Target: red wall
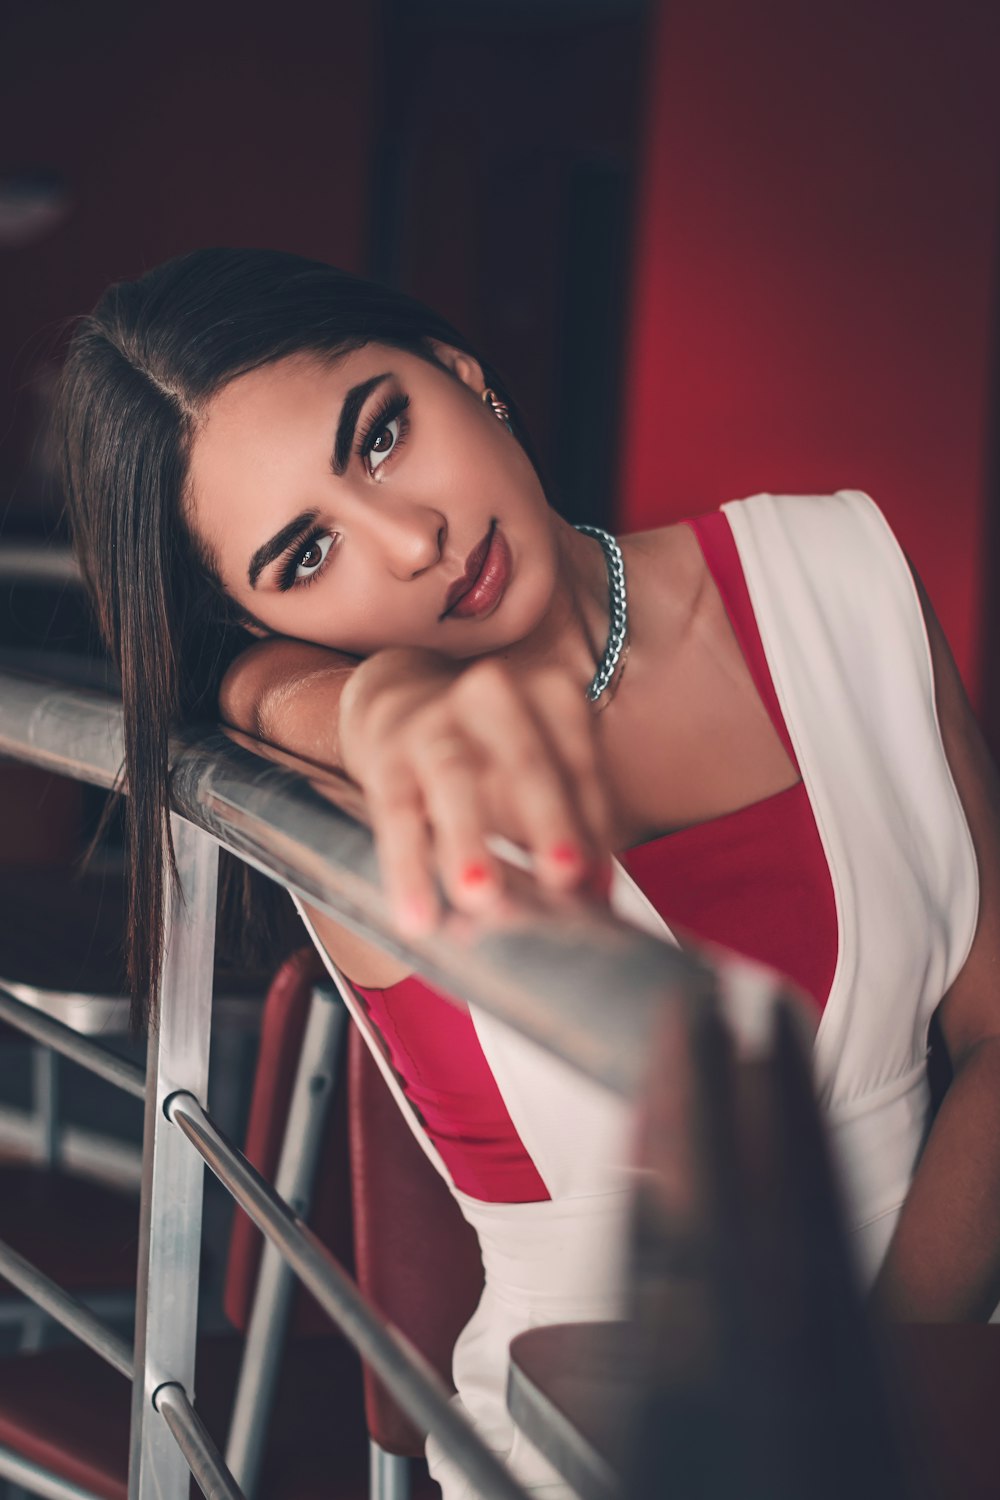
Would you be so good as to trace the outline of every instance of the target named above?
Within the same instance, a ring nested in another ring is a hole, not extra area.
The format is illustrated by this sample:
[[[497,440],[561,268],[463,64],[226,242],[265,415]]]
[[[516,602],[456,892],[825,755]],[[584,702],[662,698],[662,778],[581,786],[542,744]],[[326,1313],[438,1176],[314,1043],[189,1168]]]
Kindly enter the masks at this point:
[[[978,683],[991,350],[995,340],[1000,184],[1000,5],[973,0],[932,3],[852,0],[837,5],[793,0],[677,0],[663,6],[654,45],[622,447],[622,520],[626,529],[646,527],[759,490],[806,492],[853,486],[869,490],[883,507],[927,582],[969,685]]]
[[[280,7],[264,0],[86,0],[31,0],[31,4],[0,6],[0,173],[49,168],[65,179],[73,206],[63,222],[32,244],[0,247],[0,528],[38,533],[50,528],[58,498],[49,491],[38,434],[67,319],[89,309],[110,280],[134,276],[172,254],[209,244],[268,245],[308,254],[358,270],[364,269],[376,104],[372,96],[374,7],[349,0],[282,0]],[[60,863],[70,859],[80,838],[80,789],[56,778],[10,766],[0,769],[4,810],[0,862]],[[88,638],[60,619],[44,632],[47,643],[72,650]],[[4,637],[35,617],[18,596],[5,596]]]
[[[62,322],[90,308],[109,281],[137,274],[173,254],[205,245],[262,245],[324,258],[353,270],[364,270],[371,188],[371,157],[377,105],[373,90],[376,7],[349,0],[281,0],[212,0],[93,0],[74,6],[59,0],[33,0],[31,5],[3,8],[0,24],[0,169],[50,168],[64,176],[74,206],[62,225],[32,244],[0,250],[0,489],[6,514],[34,516],[38,508],[29,462],[39,415],[31,386],[55,361]]]

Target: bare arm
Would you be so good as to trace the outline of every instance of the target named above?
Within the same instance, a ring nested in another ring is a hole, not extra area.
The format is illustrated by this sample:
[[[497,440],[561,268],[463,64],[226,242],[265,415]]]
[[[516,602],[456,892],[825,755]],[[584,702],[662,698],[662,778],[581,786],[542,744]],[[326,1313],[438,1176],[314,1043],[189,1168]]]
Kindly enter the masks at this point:
[[[878,1303],[889,1316],[900,1320],[952,1322],[987,1319],[1000,1300],[1000,780],[976,723],[941,628],[921,586],[935,670],[936,692],[944,745],[973,838],[979,868],[981,895],[977,931],[968,959],[940,1005],[938,1015],[954,1076],[931,1132],[874,1292]]]
[[[342,770],[339,729],[340,698],[357,664],[356,660],[301,641],[269,636],[248,649],[230,666],[219,691],[219,709],[222,720],[233,727],[322,766]],[[409,969],[397,959],[357,936],[314,908],[306,908],[317,934],[333,961],[355,983],[368,988],[386,988],[408,976]]]
[[[352,658],[301,641],[269,636],[248,649],[232,663],[219,690],[219,711],[225,723],[318,764],[341,770],[339,731],[340,698],[358,663]]]
[[[591,712],[578,688],[560,673],[541,673],[529,681],[519,680],[497,661],[456,662],[426,651],[397,648],[380,652],[361,663],[304,642],[269,637],[252,647],[231,666],[220,691],[220,710],[227,723],[318,764],[346,771],[365,793],[390,906],[403,931],[429,932],[440,918],[439,879],[453,905],[473,913],[483,913],[501,900],[505,877],[488,841],[500,832],[522,844],[532,858],[537,878],[557,890],[581,884],[608,853],[609,811],[598,764]],[[404,976],[399,964],[352,937],[353,954],[348,954],[345,940],[328,943],[330,953],[358,983],[381,987]]]

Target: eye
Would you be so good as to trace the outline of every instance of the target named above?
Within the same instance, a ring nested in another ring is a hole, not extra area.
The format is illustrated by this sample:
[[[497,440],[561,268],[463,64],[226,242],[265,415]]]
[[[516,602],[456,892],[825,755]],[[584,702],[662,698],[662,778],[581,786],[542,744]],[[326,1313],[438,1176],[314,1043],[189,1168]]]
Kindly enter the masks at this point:
[[[383,478],[375,473],[390,459],[394,461],[399,450],[406,440],[409,428],[409,397],[403,391],[389,392],[370,415],[360,436],[357,448],[358,454],[372,478]]]
[[[368,450],[367,457],[369,469],[374,472],[391,453],[398,442],[400,429],[400,419],[397,417],[383,425]]]
[[[333,536],[327,533],[321,533],[308,538],[295,557],[291,582],[297,582],[313,575],[322,567],[333,543]]]

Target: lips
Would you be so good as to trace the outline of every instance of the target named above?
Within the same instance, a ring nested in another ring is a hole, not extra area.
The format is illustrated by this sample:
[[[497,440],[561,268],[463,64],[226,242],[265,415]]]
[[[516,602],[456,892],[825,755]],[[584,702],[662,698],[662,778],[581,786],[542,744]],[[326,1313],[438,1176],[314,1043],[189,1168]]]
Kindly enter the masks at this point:
[[[492,520],[489,530],[469,553],[462,576],[448,590],[441,615],[442,620],[454,614],[464,618],[491,611],[507,585],[507,578],[510,573],[510,551],[496,525],[496,520]]]

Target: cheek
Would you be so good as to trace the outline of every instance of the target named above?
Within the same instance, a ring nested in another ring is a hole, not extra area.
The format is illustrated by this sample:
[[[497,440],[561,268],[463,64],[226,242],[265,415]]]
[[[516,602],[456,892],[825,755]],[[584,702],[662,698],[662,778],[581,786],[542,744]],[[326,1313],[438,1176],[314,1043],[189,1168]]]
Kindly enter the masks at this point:
[[[380,590],[356,576],[348,584],[340,586],[337,577],[330,578],[329,587],[331,592],[330,609],[330,622],[333,629],[339,628],[369,649],[383,637],[394,622],[398,611],[390,593],[384,587]]]
[[[539,627],[552,605],[556,582],[554,569],[543,555],[526,559],[521,571],[522,586],[517,602],[517,619],[510,622],[520,638],[531,633]]]
[[[274,631],[362,657],[388,645],[415,643],[415,637],[426,628],[426,620],[417,618],[413,599],[397,598],[393,590],[366,580],[360,567],[340,567],[335,563],[328,574],[309,585],[289,592],[269,612]]]

